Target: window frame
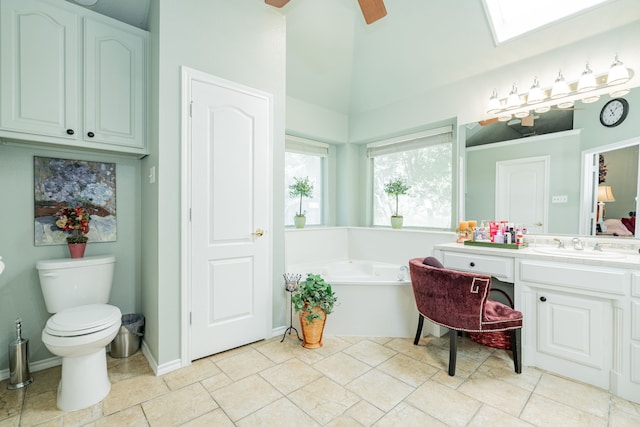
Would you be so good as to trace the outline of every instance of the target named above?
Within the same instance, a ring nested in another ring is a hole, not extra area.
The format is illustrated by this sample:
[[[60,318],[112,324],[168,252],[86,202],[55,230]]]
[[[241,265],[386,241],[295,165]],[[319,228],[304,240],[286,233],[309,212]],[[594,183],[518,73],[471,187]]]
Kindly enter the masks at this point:
[[[319,182],[315,183],[321,186],[319,195],[320,205],[320,223],[307,224],[307,226],[316,227],[326,226],[328,215],[328,208],[327,204],[328,196],[328,159],[330,151],[330,145],[322,142],[292,135],[285,134],[285,168],[286,166],[286,153],[292,153],[318,157],[320,158],[320,173]],[[283,219],[286,228],[294,228],[294,223],[288,224],[286,215]],[[285,181],[285,194],[288,193],[288,185]],[[285,206],[287,200],[285,195]],[[318,190],[316,186],[314,192]]]
[[[390,224],[386,225],[374,224],[374,157],[413,150],[443,143],[451,143],[451,192],[450,227],[410,226],[403,226],[403,228],[428,230],[448,231],[455,228],[456,220],[459,215],[459,209],[462,203],[459,199],[459,192],[463,189],[459,188],[460,181],[459,170],[465,159],[458,154],[465,151],[460,149],[454,125],[447,125],[419,132],[406,134],[366,144],[367,170],[367,206],[366,219],[369,226],[375,227],[390,228]]]

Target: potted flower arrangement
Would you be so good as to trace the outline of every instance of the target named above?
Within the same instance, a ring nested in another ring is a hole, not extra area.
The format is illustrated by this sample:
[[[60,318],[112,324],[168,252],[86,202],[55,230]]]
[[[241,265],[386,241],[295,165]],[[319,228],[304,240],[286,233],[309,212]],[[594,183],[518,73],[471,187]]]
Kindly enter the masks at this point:
[[[312,182],[310,182],[308,177],[300,178],[294,177],[295,182],[289,186],[289,195],[293,198],[300,197],[299,211],[296,214],[294,218],[294,223],[297,228],[304,228],[306,221],[306,212],[302,212],[302,201],[304,196],[308,198],[312,197],[314,187]]]
[[[89,226],[90,216],[86,209],[79,205],[74,207],[62,207],[56,214],[56,221],[55,223],[58,228],[71,233],[71,235],[66,238],[70,252],[71,258],[83,258],[88,238],[84,235],[89,232]]]
[[[309,273],[305,282],[301,283],[292,295],[292,302],[296,312],[298,312],[303,336],[303,347],[308,348],[318,348],[322,346],[322,335],[327,315],[332,312],[337,299],[330,284],[326,283],[323,278],[319,275]]]
[[[411,187],[405,183],[405,181],[401,178],[394,178],[385,184],[384,191],[390,196],[395,196],[395,204],[396,206],[394,215],[391,216],[391,224],[393,229],[401,229],[403,222],[403,216],[398,214],[398,200],[400,195],[406,195]]]

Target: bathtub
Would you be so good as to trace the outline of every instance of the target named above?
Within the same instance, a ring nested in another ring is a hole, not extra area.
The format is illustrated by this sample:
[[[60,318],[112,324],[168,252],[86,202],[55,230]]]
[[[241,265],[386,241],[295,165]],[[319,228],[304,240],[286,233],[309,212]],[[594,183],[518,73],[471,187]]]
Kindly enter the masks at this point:
[[[302,282],[306,277],[307,273],[320,274],[333,288],[338,300],[327,320],[324,333],[328,335],[384,337],[415,337],[418,316],[407,266],[364,260],[354,260],[348,259],[290,265],[287,269],[287,273],[302,274]]]

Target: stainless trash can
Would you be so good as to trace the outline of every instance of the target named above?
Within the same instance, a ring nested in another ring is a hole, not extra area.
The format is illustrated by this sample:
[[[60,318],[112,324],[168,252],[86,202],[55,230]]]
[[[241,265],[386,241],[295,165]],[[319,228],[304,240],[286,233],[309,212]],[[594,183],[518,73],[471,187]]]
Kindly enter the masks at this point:
[[[116,336],[110,346],[110,353],[113,358],[125,358],[131,356],[139,350],[142,338],[144,334],[144,316],[140,314],[126,314],[122,316],[122,324]]]

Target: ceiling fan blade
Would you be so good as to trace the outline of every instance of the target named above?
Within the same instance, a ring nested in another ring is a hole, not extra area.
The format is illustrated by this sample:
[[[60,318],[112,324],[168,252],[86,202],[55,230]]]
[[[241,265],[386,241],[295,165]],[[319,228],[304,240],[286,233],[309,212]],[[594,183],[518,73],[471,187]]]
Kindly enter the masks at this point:
[[[361,9],[365,20],[366,24],[370,24],[382,18],[387,15],[387,12],[383,0],[358,0]]]
[[[265,3],[271,6],[273,6],[279,8],[280,8],[286,5],[289,1],[290,0],[265,0]]]

